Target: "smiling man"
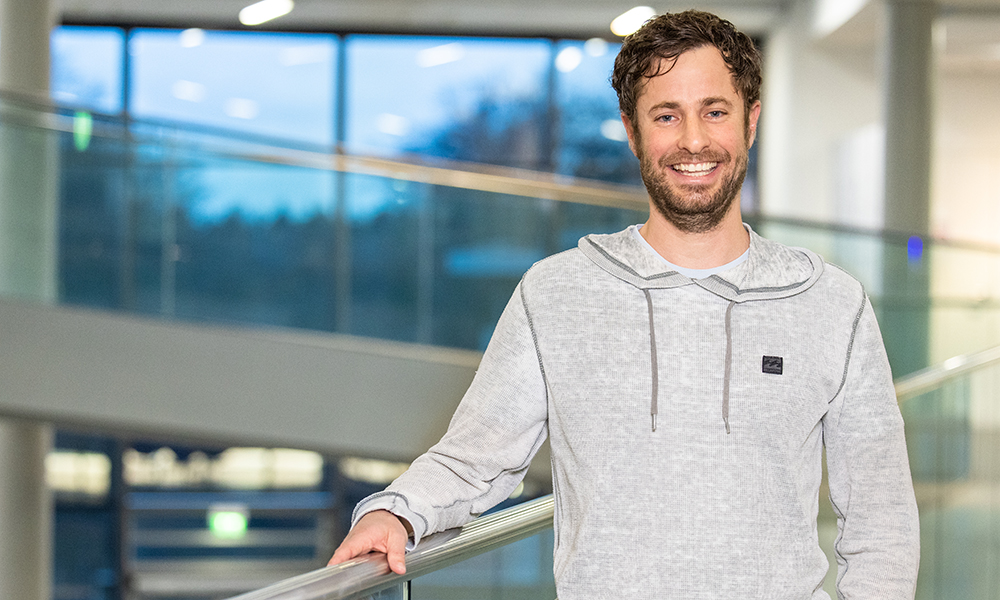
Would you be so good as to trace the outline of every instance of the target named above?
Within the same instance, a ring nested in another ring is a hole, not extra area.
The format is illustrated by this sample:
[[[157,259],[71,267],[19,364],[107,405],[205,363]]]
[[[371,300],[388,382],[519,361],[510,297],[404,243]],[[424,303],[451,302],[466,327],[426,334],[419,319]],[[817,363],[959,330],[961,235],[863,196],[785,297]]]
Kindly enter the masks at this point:
[[[836,584],[839,598],[906,599],[914,597],[919,545],[918,523],[900,416],[878,327],[864,290],[853,278],[807,250],[786,247],[759,237],[741,222],[739,196],[760,111],[760,56],[748,37],[712,14],[692,11],[657,17],[624,41],[612,78],[629,140],[650,197],[650,219],[617,234],[587,236],[573,249],[537,263],[523,277],[500,320],[474,380],[444,437],[386,490],[363,500],[355,510],[355,526],[330,561],[332,565],[370,551],[386,552],[392,570],[403,572],[406,540],[463,524],[508,497],[546,436],[550,439],[556,512],[555,575],[560,600],[619,598],[680,599],[758,598],[772,600],[829,599],[822,586],[830,566],[817,541],[817,517],[824,450],[829,474],[830,500],[838,520]]]

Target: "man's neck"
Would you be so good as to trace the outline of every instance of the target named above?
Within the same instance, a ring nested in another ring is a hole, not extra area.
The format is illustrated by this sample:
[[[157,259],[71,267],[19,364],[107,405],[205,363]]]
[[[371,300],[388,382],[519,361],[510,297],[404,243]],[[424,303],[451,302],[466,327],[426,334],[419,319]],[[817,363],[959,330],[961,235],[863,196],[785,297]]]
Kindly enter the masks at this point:
[[[743,226],[738,204],[734,202],[734,206],[719,225],[707,232],[693,233],[680,230],[668,221],[651,205],[650,217],[639,232],[653,249],[669,262],[682,267],[693,269],[709,269],[727,264],[741,256],[749,246],[749,234]]]

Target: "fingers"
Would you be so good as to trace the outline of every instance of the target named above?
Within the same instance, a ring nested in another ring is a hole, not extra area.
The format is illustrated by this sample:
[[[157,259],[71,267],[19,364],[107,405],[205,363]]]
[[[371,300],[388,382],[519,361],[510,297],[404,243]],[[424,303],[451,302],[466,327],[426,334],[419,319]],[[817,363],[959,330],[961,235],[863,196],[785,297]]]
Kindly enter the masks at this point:
[[[339,564],[351,559],[370,550],[356,551],[352,548],[348,547],[346,538],[344,543],[342,543],[336,550],[328,563],[328,566]]]
[[[385,511],[375,511],[364,516],[355,526],[337,549],[329,561],[328,566],[339,564],[361,555],[375,551],[385,553],[390,569],[397,574],[405,574],[405,547],[408,535],[402,522],[394,515]]]
[[[395,530],[391,533],[386,545],[386,551],[388,565],[392,571],[400,575],[405,574],[406,570],[405,561],[405,549],[407,538],[408,537],[401,524],[401,531]]]

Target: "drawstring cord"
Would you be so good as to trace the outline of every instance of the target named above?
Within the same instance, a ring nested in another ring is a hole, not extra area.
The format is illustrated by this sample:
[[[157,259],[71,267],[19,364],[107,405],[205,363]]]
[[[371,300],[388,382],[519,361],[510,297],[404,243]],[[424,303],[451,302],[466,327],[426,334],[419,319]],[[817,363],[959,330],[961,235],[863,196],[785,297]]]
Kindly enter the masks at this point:
[[[649,327],[651,358],[652,376],[652,385],[651,408],[652,432],[656,431],[658,387],[658,373],[657,350],[655,337],[654,316],[653,304],[650,293],[648,289],[643,290],[647,302],[649,318]]]
[[[648,288],[643,290],[647,302],[649,323],[650,350],[652,374],[651,383],[651,399],[650,408],[652,427],[652,432],[656,431],[658,392],[658,366],[653,303]],[[730,386],[732,359],[732,338],[731,315],[736,302],[730,302],[726,310],[725,317],[726,346],[725,353],[725,370],[723,392],[722,414],[727,435],[731,433],[729,421]]]
[[[732,358],[732,344],[731,321],[731,315],[735,302],[730,302],[727,308],[725,316],[726,347],[725,356],[725,371],[723,393],[723,401],[722,410],[726,433],[730,434],[729,415],[730,389],[730,378]]]

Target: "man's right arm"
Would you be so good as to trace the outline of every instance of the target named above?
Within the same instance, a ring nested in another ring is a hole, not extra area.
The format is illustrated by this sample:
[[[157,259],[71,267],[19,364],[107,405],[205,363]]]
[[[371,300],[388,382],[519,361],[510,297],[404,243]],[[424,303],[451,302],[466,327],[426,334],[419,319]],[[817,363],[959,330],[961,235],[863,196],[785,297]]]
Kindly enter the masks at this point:
[[[328,565],[336,565],[371,552],[380,552],[386,554],[389,567],[394,573],[405,574],[405,546],[412,530],[407,521],[385,510],[377,510],[364,515],[351,530],[332,556]]]
[[[355,509],[354,527],[333,558],[339,562],[367,552],[391,550],[390,565],[402,566],[402,552],[409,536],[397,527],[401,520],[410,522],[413,543],[418,544],[425,535],[464,525],[508,497],[523,477],[531,460],[547,435],[547,392],[527,313],[523,304],[519,286],[500,319],[470,387],[459,406],[444,437],[417,460],[385,490],[365,498]],[[375,511],[396,521],[386,520],[375,527],[361,525]]]

